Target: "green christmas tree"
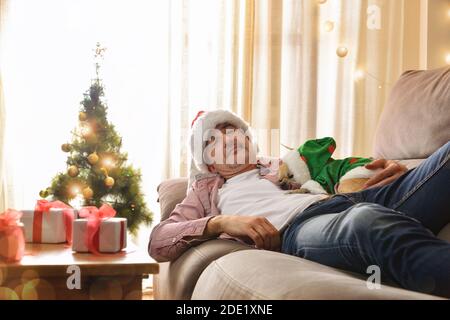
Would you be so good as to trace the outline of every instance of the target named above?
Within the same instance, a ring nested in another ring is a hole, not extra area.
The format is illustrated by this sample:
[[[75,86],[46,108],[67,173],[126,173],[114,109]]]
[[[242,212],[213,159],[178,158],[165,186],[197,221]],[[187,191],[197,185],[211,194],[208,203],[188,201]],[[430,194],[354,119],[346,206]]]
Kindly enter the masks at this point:
[[[105,90],[99,77],[100,64],[99,60],[103,58],[104,50],[98,43],[95,52],[96,64],[96,76],[89,89],[84,95],[79,116],[79,126],[72,131],[73,137],[71,143],[66,143],[61,146],[63,151],[69,153],[67,160],[67,172],[58,174],[53,180],[50,187],[40,192],[41,198],[49,198],[67,203],[78,197],[82,200],[84,206],[100,206],[105,203],[110,204],[117,212],[117,216],[127,218],[129,231],[135,235],[140,223],[150,224],[152,220],[152,213],[148,210],[140,187],[141,179],[141,172],[127,164],[127,153],[121,152],[122,139],[116,131],[114,126],[107,119],[107,106],[102,99]]]

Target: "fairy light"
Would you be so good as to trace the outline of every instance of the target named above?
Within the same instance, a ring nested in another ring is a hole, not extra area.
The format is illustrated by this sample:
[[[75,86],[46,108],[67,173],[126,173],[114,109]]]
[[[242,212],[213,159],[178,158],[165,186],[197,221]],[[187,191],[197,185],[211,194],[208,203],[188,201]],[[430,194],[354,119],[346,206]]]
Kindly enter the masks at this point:
[[[355,81],[359,81],[363,79],[365,76],[365,72],[361,69],[356,69],[354,73],[354,77]]]
[[[107,157],[102,160],[103,166],[107,168],[111,168],[114,167],[114,162],[112,158],[108,157]]]
[[[81,132],[82,136],[87,136],[91,134],[92,132],[92,130],[90,126],[86,124],[81,127]]]
[[[334,22],[329,20],[325,22],[323,26],[323,30],[326,32],[329,32],[333,31],[334,27]]]
[[[80,187],[78,185],[74,185],[70,187],[70,191],[73,196],[74,196],[78,195],[81,191]]]
[[[447,53],[445,60],[448,66],[449,64],[450,66],[450,52],[448,55]]]

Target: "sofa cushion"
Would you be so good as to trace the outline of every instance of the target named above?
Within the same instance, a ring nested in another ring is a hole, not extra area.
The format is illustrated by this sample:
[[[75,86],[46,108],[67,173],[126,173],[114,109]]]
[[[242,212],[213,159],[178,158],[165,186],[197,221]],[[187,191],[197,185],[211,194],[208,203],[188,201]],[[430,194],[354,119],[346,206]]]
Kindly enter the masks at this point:
[[[163,181],[157,188],[158,194],[158,202],[160,203],[161,215],[161,221],[166,220],[174,209],[177,204],[181,203],[186,196],[186,192],[187,188],[188,180],[187,178],[181,178],[177,179],[171,179]]]
[[[229,253],[241,250],[251,250],[251,247],[233,241],[225,240],[210,240],[190,249],[179,258],[171,263],[160,263],[160,269],[159,274],[154,276],[154,291],[155,299],[190,299],[195,286],[200,275],[207,266],[213,261]]]
[[[193,292],[192,299],[245,300],[255,299],[260,300],[285,300],[298,299],[305,300],[328,299],[371,299],[386,299],[390,300],[401,299],[440,299],[436,297],[418,293],[382,284],[381,289],[368,289],[365,279],[350,273],[338,270],[296,257],[273,252],[258,250],[231,253],[211,263],[201,275]]]
[[[450,140],[450,67],[426,71],[409,71],[403,74],[392,90],[380,120],[374,140],[374,156],[389,159],[401,159],[426,158]]]

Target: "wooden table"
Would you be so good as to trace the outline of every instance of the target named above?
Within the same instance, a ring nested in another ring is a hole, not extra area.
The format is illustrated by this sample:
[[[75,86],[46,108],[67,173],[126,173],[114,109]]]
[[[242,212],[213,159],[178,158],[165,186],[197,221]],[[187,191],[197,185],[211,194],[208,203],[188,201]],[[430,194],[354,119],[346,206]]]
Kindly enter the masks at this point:
[[[76,253],[62,244],[26,244],[25,256],[19,263],[8,263],[0,262],[0,298],[41,299],[142,299],[142,279],[152,274],[157,274],[160,266],[152,260],[148,253],[130,244],[126,251],[116,254],[106,254],[99,256],[87,253]],[[73,288],[78,282],[81,286],[81,289]]]

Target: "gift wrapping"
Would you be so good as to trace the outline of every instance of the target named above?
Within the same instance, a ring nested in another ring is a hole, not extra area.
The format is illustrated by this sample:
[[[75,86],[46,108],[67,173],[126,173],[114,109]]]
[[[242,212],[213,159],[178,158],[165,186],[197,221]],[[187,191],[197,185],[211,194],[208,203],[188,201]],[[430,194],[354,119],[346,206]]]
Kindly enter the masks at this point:
[[[99,208],[92,206],[80,208],[79,213],[80,219],[75,220],[73,224],[73,239],[72,250],[79,252],[91,252],[95,254],[100,254],[100,252],[109,253],[114,253],[120,251],[126,247],[126,240],[127,220],[124,218],[114,218],[116,212],[109,204],[104,204]]]
[[[58,201],[50,202],[43,200],[39,200],[36,206],[35,210],[24,210],[21,220],[24,225],[25,237],[25,242],[46,243],[63,243],[67,242],[70,244],[72,240],[72,224],[76,214],[76,212],[64,203]]]
[[[93,237],[93,242],[92,244],[96,250],[89,250],[88,243],[88,219],[78,219],[74,220],[73,229],[73,237],[72,250],[79,252],[84,252],[95,251],[106,253],[113,253],[118,252],[125,248],[127,244],[126,241],[127,220],[124,218],[102,218],[100,225]]]
[[[22,214],[21,212],[10,209],[0,215],[0,258],[8,262],[15,262],[20,261],[24,254],[25,246],[23,224],[19,222],[19,220]]]

